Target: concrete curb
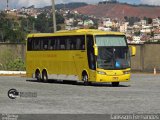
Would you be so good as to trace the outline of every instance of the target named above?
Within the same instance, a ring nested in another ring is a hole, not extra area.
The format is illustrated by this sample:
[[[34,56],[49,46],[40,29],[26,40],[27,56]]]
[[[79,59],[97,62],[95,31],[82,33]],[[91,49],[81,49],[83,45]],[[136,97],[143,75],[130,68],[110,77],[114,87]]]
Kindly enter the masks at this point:
[[[0,71],[0,76],[1,76],[5,75],[3,76],[10,75],[8,76],[17,75],[26,75],[26,71]]]

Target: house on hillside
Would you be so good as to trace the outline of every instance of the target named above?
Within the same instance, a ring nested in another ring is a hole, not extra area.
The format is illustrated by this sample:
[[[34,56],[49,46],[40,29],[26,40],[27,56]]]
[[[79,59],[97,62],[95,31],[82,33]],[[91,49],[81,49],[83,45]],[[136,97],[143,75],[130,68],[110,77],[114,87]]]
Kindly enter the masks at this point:
[[[154,31],[154,40],[160,40],[160,29],[158,29]]]
[[[120,32],[126,33],[128,28],[129,23],[127,22],[126,22],[120,26]]]
[[[152,22],[153,27],[156,28],[160,27],[160,19],[156,18],[157,19],[153,19]]]
[[[111,31],[111,26],[112,28],[113,24],[110,18],[102,18],[99,22],[98,30],[99,29],[100,30],[107,31]]]
[[[142,33],[151,33],[153,28],[153,26],[149,25],[147,26],[142,26],[142,29],[139,31]]]
[[[141,21],[141,26],[146,26],[147,24],[147,20],[141,20],[140,23]]]
[[[84,20],[84,28],[88,28],[94,25],[94,22],[92,20],[88,19],[89,20]]]
[[[23,7],[18,11],[21,12],[24,14],[25,13],[31,16],[36,18],[38,14],[40,14],[38,11],[37,7],[36,9],[34,5],[31,6],[27,8],[25,7]]]

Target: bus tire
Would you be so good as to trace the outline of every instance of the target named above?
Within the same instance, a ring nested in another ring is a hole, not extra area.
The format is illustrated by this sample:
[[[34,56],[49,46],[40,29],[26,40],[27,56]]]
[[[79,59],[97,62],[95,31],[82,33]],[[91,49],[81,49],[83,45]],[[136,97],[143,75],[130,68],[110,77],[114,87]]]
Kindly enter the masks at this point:
[[[112,82],[112,86],[114,87],[118,87],[119,86],[119,82]]]
[[[35,74],[35,78],[38,79],[36,80],[40,82],[41,80],[41,75],[39,70],[36,70]]]
[[[91,83],[88,82],[88,77],[87,73],[83,73],[82,76],[82,81],[83,81],[85,86],[87,86]]]
[[[48,81],[48,76],[46,71],[45,69],[42,73],[42,78],[43,82],[47,83]]]

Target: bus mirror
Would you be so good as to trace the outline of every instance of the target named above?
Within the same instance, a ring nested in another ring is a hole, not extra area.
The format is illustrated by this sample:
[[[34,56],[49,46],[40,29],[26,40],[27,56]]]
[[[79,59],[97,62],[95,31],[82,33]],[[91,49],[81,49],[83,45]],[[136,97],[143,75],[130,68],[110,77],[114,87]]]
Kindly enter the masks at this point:
[[[131,56],[135,56],[136,54],[136,47],[134,46],[130,46],[131,48]]]
[[[95,56],[98,56],[98,48],[95,44],[94,49]]]

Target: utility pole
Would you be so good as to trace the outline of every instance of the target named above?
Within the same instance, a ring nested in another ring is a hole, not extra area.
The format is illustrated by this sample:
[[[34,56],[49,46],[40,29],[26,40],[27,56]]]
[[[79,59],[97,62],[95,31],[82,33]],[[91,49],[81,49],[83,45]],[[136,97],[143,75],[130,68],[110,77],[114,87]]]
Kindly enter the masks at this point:
[[[8,3],[9,5],[9,0],[7,0],[7,11],[9,10]]]
[[[54,28],[53,32],[56,32],[57,31],[56,26],[56,18],[55,5],[55,0],[52,0],[52,7],[53,19],[53,30]]]
[[[32,25],[32,32],[35,33],[35,22],[33,22]]]

